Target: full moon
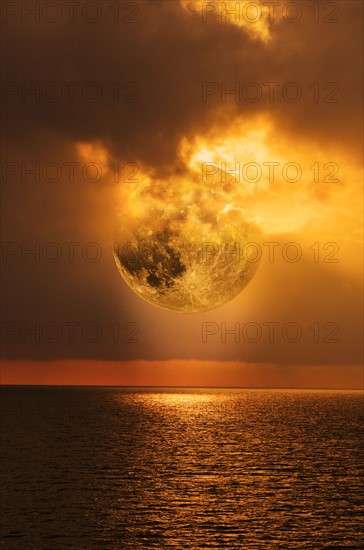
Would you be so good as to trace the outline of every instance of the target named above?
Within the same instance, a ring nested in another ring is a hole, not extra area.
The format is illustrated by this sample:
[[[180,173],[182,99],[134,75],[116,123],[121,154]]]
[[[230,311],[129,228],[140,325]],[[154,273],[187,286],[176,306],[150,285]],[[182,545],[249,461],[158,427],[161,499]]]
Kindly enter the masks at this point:
[[[258,265],[256,241],[257,229],[243,208],[230,202],[236,195],[236,190],[228,183],[223,186],[216,185],[202,186],[200,182],[191,181],[178,177],[162,181],[146,178],[127,187],[119,201],[117,221],[115,229],[114,257],[121,276],[127,284],[138,296],[156,307],[180,313],[193,313],[211,310],[219,307],[236,297],[254,276]]]

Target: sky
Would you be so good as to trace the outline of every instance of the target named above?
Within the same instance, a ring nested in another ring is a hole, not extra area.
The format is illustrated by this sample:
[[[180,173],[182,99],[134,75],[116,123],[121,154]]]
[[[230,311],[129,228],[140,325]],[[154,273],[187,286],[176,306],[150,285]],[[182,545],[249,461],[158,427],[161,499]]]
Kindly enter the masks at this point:
[[[42,10],[35,2],[2,4],[2,240],[2,333],[2,384],[166,385],[331,388],[363,388],[362,345],[362,111],[362,2],[356,1],[312,4],[308,2],[209,2],[182,0],[139,0],[131,2],[79,2],[73,11],[62,1]],[[115,225],[128,227],[130,199],[140,183],[148,181],[161,202],[167,200],[168,190],[183,182],[182,193],[198,189],[206,197],[205,187],[227,173],[229,205],[245,212],[259,227],[258,253],[262,256],[255,276],[240,295],[216,310],[186,315],[156,308],[140,298],[122,281],[112,254]]]

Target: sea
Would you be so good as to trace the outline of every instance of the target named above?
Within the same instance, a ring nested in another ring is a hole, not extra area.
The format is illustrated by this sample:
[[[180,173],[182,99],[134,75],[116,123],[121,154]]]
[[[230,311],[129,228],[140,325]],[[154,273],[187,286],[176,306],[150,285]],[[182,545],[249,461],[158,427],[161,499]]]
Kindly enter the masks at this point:
[[[1,548],[26,550],[137,549],[300,549],[363,549],[364,442],[363,427],[364,408],[363,393],[359,391],[130,387],[34,387],[6,386],[1,389]]]

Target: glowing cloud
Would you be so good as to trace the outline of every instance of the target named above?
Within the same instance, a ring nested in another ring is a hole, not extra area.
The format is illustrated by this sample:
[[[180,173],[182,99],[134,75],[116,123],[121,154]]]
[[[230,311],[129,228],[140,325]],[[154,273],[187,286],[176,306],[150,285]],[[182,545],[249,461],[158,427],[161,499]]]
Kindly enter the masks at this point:
[[[225,1],[219,0],[212,1],[200,0],[180,0],[183,8],[192,13],[199,13],[203,22],[207,23],[213,20],[217,20],[225,24],[229,24],[237,26],[248,32],[252,39],[259,39],[267,43],[271,38],[269,23],[270,23],[271,14],[270,7],[260,2],[242,1],[229,0]]]

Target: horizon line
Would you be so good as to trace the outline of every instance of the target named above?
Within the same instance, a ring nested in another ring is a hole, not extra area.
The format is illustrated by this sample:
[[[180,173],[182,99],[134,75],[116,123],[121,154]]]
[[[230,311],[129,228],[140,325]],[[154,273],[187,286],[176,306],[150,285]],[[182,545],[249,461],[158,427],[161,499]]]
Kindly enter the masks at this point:
[[[314,390],[331,391],[364,391],[364,387],[360,388],[351,387],[347,388],[333,387],[326,387],[322,388],[318,387],[301,387],[283,386],[279,387],[275,386],[212,386],[178,385],[123,385],[101,384],[6,384],[0,383],[0,387],[47,387],[54,388],[61,387],[65,388],[69,387],[90,388],[178,388],[183,389],[187,388],[192,389],[240,389],[285,390],[305,390],[309,391]]]

